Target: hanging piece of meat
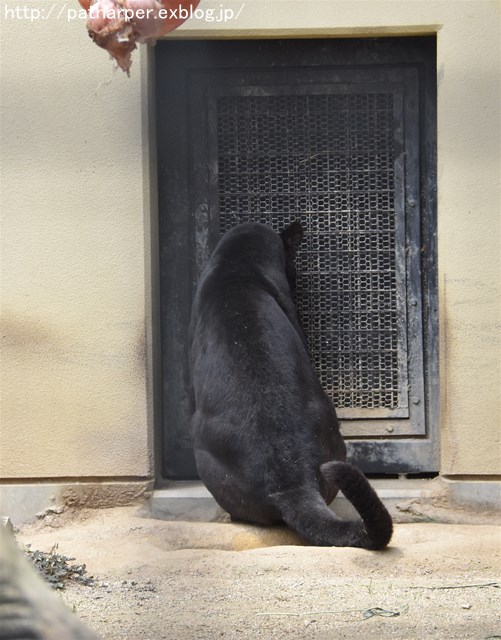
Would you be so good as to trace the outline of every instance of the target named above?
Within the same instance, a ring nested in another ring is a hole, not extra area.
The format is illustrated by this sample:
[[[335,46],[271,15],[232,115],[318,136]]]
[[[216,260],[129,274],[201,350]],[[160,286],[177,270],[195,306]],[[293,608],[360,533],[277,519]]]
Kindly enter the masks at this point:
[[[97,45],[107,50],[121,68],[128,74],[131,64],[131,53],[136,47],[136,43],[153,43],[160,37],[181,25],[195,10],[201,0],[79,0],[80,4],[88,13],[87,28],[90,36]]]

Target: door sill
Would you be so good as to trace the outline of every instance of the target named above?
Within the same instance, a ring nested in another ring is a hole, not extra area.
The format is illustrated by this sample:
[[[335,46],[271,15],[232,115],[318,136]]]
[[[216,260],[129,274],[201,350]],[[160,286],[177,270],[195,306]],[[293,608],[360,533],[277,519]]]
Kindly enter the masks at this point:
[[[379,479],[371,480],[371,484],[397,523],[414,522],[428,522],[478,524],[492,524],[496,517],[496,496],[499,496],[500,483],[489,481],[475,481],[475,492],[468,490],[464,481],[453,481],[438,477],[434,479]],[[174,482],[168,487],[154,490],[150,502],[150,509],[152,517],[168,520],[203,521],[228,521],[228,516],[217,504],[213,497],[200,481]],[[333,511],[341,518],[353,518],[357,515],[352,506],[341,493],[330,506]],[[464,496],[471,496],[476,495],[476,500],[465,500]]]

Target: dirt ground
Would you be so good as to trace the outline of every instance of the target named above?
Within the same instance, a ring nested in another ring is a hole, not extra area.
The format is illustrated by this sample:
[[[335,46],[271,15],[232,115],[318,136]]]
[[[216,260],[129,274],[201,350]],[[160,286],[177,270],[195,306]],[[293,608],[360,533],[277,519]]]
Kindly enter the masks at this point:
[[[501,528],[494,525],[397,524],[391,547],[383,553],[346,548],[315,548],[303,546],[290,532],[280,529],[262,529],[230,523],[168,522],[150,519],[136,507],[66,513],[23,527],[16,537],[18,542],[46,552],[58,543],[58,552],[76,558],[75,563],[85,563],[96,581],[92,587],[69,583],[60,598],[104,639],[244,640],[267,639],[293,640],[419,638],[475,640],[501,638],[500,605],[500,564]]]

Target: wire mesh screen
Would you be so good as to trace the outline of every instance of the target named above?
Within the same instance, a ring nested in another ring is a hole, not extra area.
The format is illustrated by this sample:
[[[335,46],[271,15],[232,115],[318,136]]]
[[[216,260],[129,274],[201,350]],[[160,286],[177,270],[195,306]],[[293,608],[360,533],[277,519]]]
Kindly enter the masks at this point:
[[[278,230],[299,218],[305,231],[305,238],[297,258],[297,282],[296,301],[301,322],[306,332],[311,357],[322,384],[338,408],[351,410],[394,409],[399,407],[402,385],[402,342],[399,338],[399,306],[396,299],[402,299],[405,282],[398,269],[396,260],[397,226],[395,194],[393,93],[380,92],[300,95],[239,95],[217,96],[216,107],[219,216],[221,233],[238,223],[254,220],[265,222]]]

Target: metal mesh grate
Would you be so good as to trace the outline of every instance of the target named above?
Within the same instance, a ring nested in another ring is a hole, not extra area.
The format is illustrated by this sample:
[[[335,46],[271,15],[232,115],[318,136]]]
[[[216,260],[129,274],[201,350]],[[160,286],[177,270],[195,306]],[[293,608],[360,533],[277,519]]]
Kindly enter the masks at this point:
[[[217,97],[217,127],[220,230],[224,232],[239,222],[259,220],[279,230],[297,218],[305,230],[305,239],[297,259],[298,275],[296,300],[302,324],[306,332],[311,356],[323,386],[339,408],[368,409],[381,408],[392,409],[399,406],[399,372],[397,300],[398,288],[395,253],[396,236],[393,111],[393,94],[381,93],[313,95],[234,95]]]

